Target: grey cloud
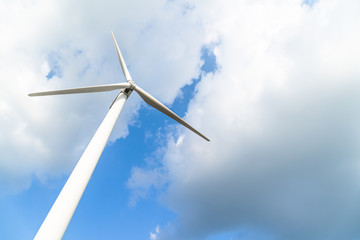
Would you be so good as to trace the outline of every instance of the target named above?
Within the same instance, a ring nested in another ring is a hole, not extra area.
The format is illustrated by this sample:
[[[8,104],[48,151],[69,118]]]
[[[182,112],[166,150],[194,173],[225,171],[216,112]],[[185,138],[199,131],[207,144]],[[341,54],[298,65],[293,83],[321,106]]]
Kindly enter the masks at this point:
[[[270,239],[357,239],[360,235],[357,224],[360,220],[359,152],[358,148],[360,115],[356,108],[360,104],[359,89],[360,68],[358,59],[360,34],[357,27],[359,20],[354,10],[359,7],[358,1],[344,1],[320,1],[311,8],[303,5],[298,1],[281,1],[229,2],[218,4],[214,0],[196,4],[198,17],[204,20],[205,30],[208,39],[221,39],[221,43],[214,48],[219,68],[217,72],[203,77],[197,88],[197,93],[190,105],[186,119],[208,135],[212,142],[206,143],[183,130],[179,130],[181,141],[169,140],[166,156],[162,161],[169,184],[166,192],[160,194],[164,203],[178,214],[178,219],[161,229],[159,239],[205,239],[215,233],[238,230],[250,225],[256,231],[267,233]]]

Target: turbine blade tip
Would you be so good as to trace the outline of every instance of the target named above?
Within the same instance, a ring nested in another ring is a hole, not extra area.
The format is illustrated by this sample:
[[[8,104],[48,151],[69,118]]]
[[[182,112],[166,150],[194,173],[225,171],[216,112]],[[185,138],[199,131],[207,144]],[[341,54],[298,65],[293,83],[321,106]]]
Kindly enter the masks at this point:
[[[210,142],[210,139],[209,139],[203,135],[202,134],[200,135],[199,133],[199,137],[200,136],[207,141]]]

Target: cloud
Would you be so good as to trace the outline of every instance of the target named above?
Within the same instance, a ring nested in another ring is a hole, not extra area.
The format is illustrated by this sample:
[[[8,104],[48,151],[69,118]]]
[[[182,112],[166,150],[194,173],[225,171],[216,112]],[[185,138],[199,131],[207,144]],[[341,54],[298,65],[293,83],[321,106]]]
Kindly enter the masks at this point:
[[[145,89],[166,103],[171,103],[182,87],[200,74],[202,46],[214,46],[218,71],[203,76],[196,88],[196,94],[190,104],[186,119],[211,139],[209,144],[181,127],[178,131],[179,139],[170,138],[161,166],[146,169],[134,168],[127,185],[134,190],[134,201],[147,195],[147,189],[158,188],[160,200],[179,215],[178,219],[156,233],[156,239],[201,239],[218,232],[239,231],[235,238],[257,238],[258,234],[241,234],[244,227],[277,239],[357,239],[360,235],[357,224],[360,220],[359,197],[359,112],[356,107],[359,103],[359,29],[358,0],[300,1],[198,1],[194,4],[178,1],[104,1],[100,4],[77,1],[51,1],[39,0],[30,2],[0,1],[0,28],[2,35],[0,43],[0,194],[19,191],[30,186],[33,177],[44,180],[69,172],[81,154],[106,112],[116,93],[95,94],[50,98],[28,98],[27,94],[32,91],[117,82],[123,79],[112,44],[109,32],[114,31],[134,79]],[[131,97],[112,136],[112,141],[127,135],[127,126],[132,123],[139,107],[139,98]],[[167,87],[166,91],[155,86],[154,82]]]
[[[155,231],[155,233],[150,233],[150,240],[156,240],[157,238],[158,233],[159,235],[160,230],[158,225],[157,224]]]
[[[203,42],[201,25],[194,20],[186,4],[159,0],[148,3],[141,1],[104,1],[100,4],[90,3],[86,1],[50,1],[38,0],[29,2],[15,1],[1,1],[0,6],[0,28],[2,35],[0,42],[0,132],[0,195],[20,191],[30,185],[33,178],[38,178],[45,182],[49,179],[69,172],[79,157],[106,113],[117,92],[76,96],[32,98],[27,97],[28,92],[119,82],[124,80],[117,59],[109,31],[114,31],[128,64],[133,77],[144,88],[163,101],[169,103],[175,98],[180,88],[199,73],[201,47]],[[139,97],[131,97],[124,109],[111,137],[111,142],[128,134],[127,126],[133,122],[140,105]],[[155,86],[153,82],[167,86],[167,92]]]
[[[159,199],[177,214],[179,219],[162,228],[158,239],[204,239],[214,233],[239,230],[248,226],[256,232],[263,232],[271,239],[358,239],[360,235],[357,224],[360,220],[359,147],[359,129],[360,115],[357,108],[359,104],[360,52],[358,45],[360,41],[358,1],[319,1],[310,5],[304,4],[300,1],[197,1],[192,14],[202,22],[207,42],[219,42],[214,49],[218,66],[216,73],[204,75],[196,88],[197,93],[190,104],[186,119],[210,138],[209,144],[185,129],[178,128],[182,141],[169,140],[166,153],[161,166],[148,174],[163,174],[169,184],[159,192]],[[238,233],[235,239],[249,239]]]

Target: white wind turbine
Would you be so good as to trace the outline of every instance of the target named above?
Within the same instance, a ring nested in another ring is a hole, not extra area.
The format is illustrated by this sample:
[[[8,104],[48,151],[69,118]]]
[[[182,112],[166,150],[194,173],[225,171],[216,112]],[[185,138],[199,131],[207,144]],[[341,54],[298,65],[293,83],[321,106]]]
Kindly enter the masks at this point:
[[[211,141],[187,123],[155,98],[135,84],[127,68],[124,60],[114,36],[112,32],[112,36],[118,56],[122,70],[127,82],[122,83],[94,86],[71,89],[32,93],[28,96],[41,96],[67,94],[86,93],[108,91],[122,89],[112,103],[108,112],[71,174],[48,214],[37,233],[34,239],[40,240],[57,239],[61,239],[63,236],[81,198],[101,155],[115,124],[125,102],[133,91],[137,92],[143,100],[151,106],[165,114],[186,127],[206,140]]]

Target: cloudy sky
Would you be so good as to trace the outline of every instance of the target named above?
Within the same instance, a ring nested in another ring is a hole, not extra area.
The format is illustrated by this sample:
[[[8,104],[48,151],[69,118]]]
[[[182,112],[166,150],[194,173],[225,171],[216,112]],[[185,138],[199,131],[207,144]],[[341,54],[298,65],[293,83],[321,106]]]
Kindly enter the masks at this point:
[[[134,80],[212,140],[207,142],[146,105],[134,93],[128,100],[63,239],[138,239],[161,240],[173,239],[214,240],[325,240],[340,239],[351,240],[360,238],[360,27],[360,2],[356,0],[210,0],[186,1],[182,0],[124,1],[104,0],[100,2],[43,0],[0,0],[0,239],[29,239],[33,238],[73,168],[104,117],[117,92],[33,98],[27,96],[28,92],[122,82],[124,80],[109,32],[114,32]]]

